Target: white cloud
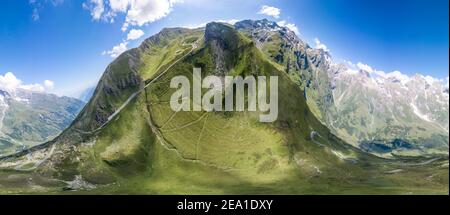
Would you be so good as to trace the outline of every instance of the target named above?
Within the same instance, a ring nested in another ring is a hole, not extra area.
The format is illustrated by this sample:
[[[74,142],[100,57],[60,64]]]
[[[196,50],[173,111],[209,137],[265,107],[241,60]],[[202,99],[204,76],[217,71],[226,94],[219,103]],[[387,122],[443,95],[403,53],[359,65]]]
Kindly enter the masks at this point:
[[[259,11],[258,14],[263,14],[269,16],[271,16],[275,18],[279,18],[279,16],[281,12],[282,11],[278,8],[266,5],[263,5]]]
[[[33,84],[23,84],[21,80],[16,77],[13,73],[9,72],[8,72],[4,75],[0,75],[0,90],[4,90],[8,92],[13,92],[18,89],[23,89],[38,92],[43,92],[47,89],[53,89],[54,83],[53,81],[47,80],[44,81],[44,86],[40,84],[37,83]]]
[[[277,22],[278,25],[282,27],[286,27],[292,31],[297,35],[301,35],[300,34],[298,27],[293,23],[288,23],[284,20]]]
[[[98,20],[113,23],[117,14],[122,13],[125,15],[125,21],[122,26],[121,30],[124,32],[131,26],[142,26],[160,19],[168,15],[172,11],[174,4],[182,2],[182,0],[86,0],[82,5],[83,9],[89,10],[93,20]],[[129,48],[127,48],[128,41],[135,40],[143,36],[144,34],[143,30],[133,29],[127,34],[127,39],[123,42],[115,46],[111,50],[102,52],[103,55],[107,54],[114,58],[118,56]]]
[[[29,84],[27,85],[21,85],[20,88],[23,89],[36,92],[44,92],[45,90],[45,88],[40,84]]]
[[[358,62],[356,65],[351,63],[350,61],[346,61],[349,66],[354,69],[357,69],[365,71],[369,73],[371,77],[378,81],[386,80],[388,80],[386,79],[399,81],[403,85],[407,83],[410,79],[410,77],[409,76],[404,74],[399,71],[386,72],[379,70],[377,70],[368,65],[361,62]]]
[[[183,0],[89,0],[83,3],[83,8],[90,11],[92,16],[94,20],[100,20],[100,19],[105,21],[114,22],[114,17],[119,13],[125,14],[125,21],[122,26],[122,31],[126,31],[129,26],[142,26],[146,24],[151,23],[160,19],[168,15],[172,11],[173,7],[176,3],[180,3]]]
[[[345,59],[342,61],[352,68],[356,68],[356,65],[351,61],[345,60]]]
[[[89,2],[84,2],[82,5],[83,8],[90,11],[91,15],[94,20],[98,20],[103,17],[102,16],[105,10],[104,3],[104,1],[102,0],[89,0]]]
[[[109,0],[109,4],[112,10],[118,12],[126,12],[131,2],[131,0]]]
[[[142,30],[138,29],[134,29],[130,30],[130,31],[127,36],[127,40],[130,41],[130,40],[134,40],[138,39],[144,35],[144,32]]]
[[[113,47],[111,50],[107,51],[103,51],[102,55],[108,55],[112,57],[112,58],[116,58],[117,57],[128,49],[127,46],[128,42],[123,42]]]
[[[45,88],[50,90],[54,89],[54,82],[50,80],[45,80],[44,82],[44,86]]]
[[[132,25],[136,25],[141,26],[148,23],[151,23],[162,18],[166,16],[171,12],[173,5],[173,1],[169,0],[134,0],[130,5],[129,9],[127,13],[126,20],[124,26]]]
[[[0,75],[0,89],[8,91],[12,91],[18,88],[21,84],[21,80],[17,79],[13,73],[9,72],[4,75],[5,76]]]
[[[317,38],[314,39],[315,44],[315,48],[318,49],[322,49],[323,51],[330,52],[330,51],[325,44],[321,43],[321,41]]]
[[[370,73],[374,72],[374,70],[369,65],[359,62],[355,65],[361,70],[366,71]]]
[[[34,21],[38,21],[40,18],[40,10],[42,10],[46,4],[51,3],[51,5],[55,6],[55,7],[63,3],[66,0],[28,0],[29,4],[32,8],[32,14],[31,16]]]

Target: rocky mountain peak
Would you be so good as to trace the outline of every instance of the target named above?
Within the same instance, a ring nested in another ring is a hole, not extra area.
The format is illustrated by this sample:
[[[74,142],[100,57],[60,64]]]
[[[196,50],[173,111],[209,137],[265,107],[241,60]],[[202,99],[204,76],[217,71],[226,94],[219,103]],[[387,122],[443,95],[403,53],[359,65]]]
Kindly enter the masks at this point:
[[[227,24],[223,23],[215,22],[211,22],[206,25],[205,32],[205,40],[206,42],[210,42],[214,40],[219,42],[221,44],[228,47],[233,46],[233,43],[238,39],[237,37],[237,33],[233,27]]]
[[[278,30],[282,28],[275,22],[265,19],[261,19],[263,20],[245,20],[235,23],[235,27],[238,29],[253,29],[262,28],[267,29]]]
[[[293,45],[301,44],[302,45],[307,46],[294,32],[285,26],[281,26],[274,21],[270,21],[266,19],[260,20],[245,20],[238,22],[234,25],[237,30],[246,31],[250,31],[254,35],[255,35],[262,39],[271,35],[275,33],[279,34],[284,40]]]

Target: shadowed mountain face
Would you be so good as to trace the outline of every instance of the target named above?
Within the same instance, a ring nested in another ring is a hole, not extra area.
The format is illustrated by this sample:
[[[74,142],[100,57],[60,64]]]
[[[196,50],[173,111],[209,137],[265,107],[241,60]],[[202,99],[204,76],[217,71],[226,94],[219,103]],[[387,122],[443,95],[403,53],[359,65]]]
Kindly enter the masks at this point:
[[[0,91],[0,155],[9,154],[50,140],[57,136],[61,131],[68,127],[73,120],[84,105],[83,101],[67,97],[59,97],[55,95],[20,89],[17,89],[11,92]]]
[[[441,153],[448,154],[449,100],[448,87],[443,82],[419,75],[407,77],[397,72],[387,74],[373,71],[356,70],[345,65],[334,63],[330,54],[320,49],[311,48],[288,29],[267,20],[245,20],[235,24],[236,28],[252,39],[256,45],[266,56],[279,65],[304,92],[309,107],[316,117],[330,128],[332,132],[352,145],[382,156],[403,155],[415,155]],[[397,146],[398,140],[407,143],[408,147]],[[386,150],[377,150],[379,145]]]
[[[69,128],[59,135],[55,140],[15,155],[1,158],[0,167],[9,171],[0,171],[0,184],[2,192],[59,192],[70,189],[82,193],[116,193],[181,194],[220,193],[270,194],[369,193],[448,193],[448,159],[444,157],[399,158],[395,160],[385,160],[364,152],[342,141],[317,119],[297,82],[292,81],[293,75],[266,54],[261,45],[240,28],[220,23],[209,23],[204,29],[186,29],[178,28],[166,29],[144,41],[142,45],[123,54],[108,66],[95,90],[94,95]],[[174,76],[185,75],[192,84],[192,71],[194,67],[202,69],[202,78],[208,75],[257,76],[279,76],[279,110],[278,119],[272,123],[259,123],[259,112],[222,112],[188,111],[174,112],[170,107],[170,98],[175,89],[170,88],[170,81]],[[285,29],[286,36],[293,35]],[[30,191],[30,185],[37,189]]]

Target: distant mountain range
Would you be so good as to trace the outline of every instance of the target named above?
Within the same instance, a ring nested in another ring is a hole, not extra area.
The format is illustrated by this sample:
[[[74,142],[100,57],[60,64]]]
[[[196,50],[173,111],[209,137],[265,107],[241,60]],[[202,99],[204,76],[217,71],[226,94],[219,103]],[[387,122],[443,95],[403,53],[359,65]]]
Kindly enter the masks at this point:
[[[337,112],[333,120],[328,120],[327,124],[351,143],[358,143],[361,148],[381,154],[390,153],[409,155],[419,155],[423,153],[448,153],[449,129],[449,98],[448,85],[438,80],[420,75],[408,77],[397,72],[386,74],[376,74],[376,71],[356,70],[334,65],[331,72],[334,102]]]
[[[18,151],[50,140],[57,136],[62,130],[69,126],[80,110],[81,110],[85,103],[77,99],[66,97],[59,97],[55,95],[23,89],[17,89],[10,91],[0,90],[0,156]]]

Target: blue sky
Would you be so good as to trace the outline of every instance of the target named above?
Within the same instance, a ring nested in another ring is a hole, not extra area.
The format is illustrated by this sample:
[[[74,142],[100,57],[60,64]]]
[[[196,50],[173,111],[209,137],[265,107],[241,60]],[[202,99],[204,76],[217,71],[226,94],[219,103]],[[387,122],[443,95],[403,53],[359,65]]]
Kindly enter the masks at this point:
[[[0,84],[7,79],[4,74],[10,72],[25,85],[36,83],[45,87],[47,91],[59,94],[72,95],[81,90],[96,83],[106,67],[113,59],[114,53],[136,46],[146,38],[156,33],[163,27],[188,26],[194,27],[213,20],[270,19],[298,29],[301,38],[313,46],[317,45],[315,39],[320,40],[320,47],[329,49],[334,59],[341,61],[361,62],[379,70],[388,72],[398,70],[405,74],[412,75],[416,73],[442,78],[447,77],[449,68],[449,16],[447,0],[420,1],[416,0],[330,0],[324,1],[310,0],[292,1],[282,0],[264,1],[218,0],[210,1],[202,0],[131,0],[5,0],[0,8]],[[55,84],[44,84],[44,80],[49,80]],[[133,28],[133,34],[129,34]]]

